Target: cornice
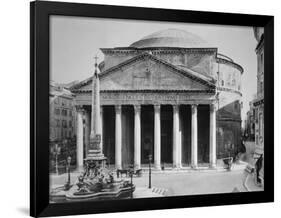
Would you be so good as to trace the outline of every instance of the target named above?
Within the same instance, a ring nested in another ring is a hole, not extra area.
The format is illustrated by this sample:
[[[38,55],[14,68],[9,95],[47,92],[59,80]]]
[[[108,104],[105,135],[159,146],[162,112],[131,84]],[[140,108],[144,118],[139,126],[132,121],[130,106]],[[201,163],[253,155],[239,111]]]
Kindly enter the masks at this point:
[[[217,53],[218,48],[191,48],[171,47],[151,47],[143,48],[123,47],[117,47],[115,48],[102,48],[100,49],[103,53],[108,55],[117,54],[140,54],[144,52],[150,52],[153,54],[174,54],[181,53],[179,54],[192,53]]]
[[[221,87],[217,87],[217,90],[222,91],[230,92],[235,93],[241,96],[242,96],[242,93],[236,90],[229,88]]]
[[[244,71],[243,67],[236,63],[222,58],[216,57],[216,62],[218,63],[230,65],[237,69],[241,72],[242,75]]]
[[[255,49],[255,52],[258,53],[260,53],[258,52],[262,49],[260,48],[263,48],[264,42],[264,35],[263,33]]]
[[[228,121],[237,122],[241,123],[243,121],[241,119],[237,118],[232,118],[221,117],[217,118],[217,121]]]
[[[217,93],[215,91],[215,89],[203,90],[171,90],[153,89],[145,89],[141,90],[139,89],[136,89],[132,90],[100,90],[101,93],[200,93],[213,94]],[[78,93],[92,93],[92,90],[76,90],[73,92]]]
[[[260,105],[264,104],[264,98],[260,99],[258,99],[253,102],[253,105],[256,107]]]

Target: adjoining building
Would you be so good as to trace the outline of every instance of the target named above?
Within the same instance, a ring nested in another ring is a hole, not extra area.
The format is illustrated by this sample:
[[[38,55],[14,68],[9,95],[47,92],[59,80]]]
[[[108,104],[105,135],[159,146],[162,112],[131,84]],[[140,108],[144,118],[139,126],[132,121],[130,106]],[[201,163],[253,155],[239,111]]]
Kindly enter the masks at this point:
[[[257,55],[257,93],[256,97],[253,102],[253,104],[255,108],[255,142],[257,147],[256,152],[261,153],[263,153],[264,143],[264,28],[259,27],[255,27],[254,30],[254,35],[257,41],[257,45],[255,51]]]
[[[50,104],[50,135],[50,142],[61,142],[66,139],[70,139],[76,136],[76,110],[74,100],[75,102],[75,95],[68,89],[61,85],[58,85],[51,81],[50,86],[49,102]]]
[[[250,108],[246,115],[246,117],[244,125],[244,139],[248,141],[255,141],[255,121],[256,123],[255,114],[255,109],[253,105],[253,101],[252,100],[249,104]]]
[[[216,167],[217,159],[229,155],[229,148],[235,149],[240,144],[241,130],[241,77],[244,69],[228,57],[218,53],[218,48],[210,45],[198,36],[182,30],[170,29],[154,33],[139,40],[127,47],[101,48],[105,58],[99,65],[99,69],[102,134],[102,147],[104,155],[108,158],[108,164],[113,164],[117,168],[124,168],[132,164],[139,168],[148,163],[148,155],[152,154],[152,161],[156,169],[161,169],[162,165],[178,168],[189,166],[196,168],[202,166]],[[76,96],[77,116],[77,155],[78,165],[82,165],[84,157],[81,151],[89,145],[91,117],[92,76],[70,88]],[[85,121],[85,130],[83,126],[83,117]]]
[[[259,173],[259,179],[260,179],[262,184],[263,184],[264,176],[264,160],[263,156],[264,150],[264,28],[260,27],[254,27],[254,35],[257,41],[257,45],[255,51],[257,55],[257,93],[256,97],[253,102],[255,114],[255,144],[256,146],[255,153],[257,156],[262,158],[262,164],[261,169]]]

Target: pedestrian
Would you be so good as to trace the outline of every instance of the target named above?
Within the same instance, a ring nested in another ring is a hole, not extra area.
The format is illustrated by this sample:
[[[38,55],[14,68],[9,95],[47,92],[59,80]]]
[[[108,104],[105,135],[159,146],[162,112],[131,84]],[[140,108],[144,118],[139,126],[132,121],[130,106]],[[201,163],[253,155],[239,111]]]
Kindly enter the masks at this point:
[[[259,185],[261,183],[261,179],[259,178],[259,174],[262,167],[263,155],[262,153],[256,162],[255,166],[256,170],[256,180]]]

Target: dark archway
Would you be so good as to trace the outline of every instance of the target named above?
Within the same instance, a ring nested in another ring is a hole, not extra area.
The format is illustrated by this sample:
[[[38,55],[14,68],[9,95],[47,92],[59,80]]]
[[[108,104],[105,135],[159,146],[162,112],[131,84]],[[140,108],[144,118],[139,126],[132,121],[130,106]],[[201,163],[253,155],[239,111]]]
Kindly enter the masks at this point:
[[[198,163],[201,164],[209,163],[209,151],[210,143],[209,145],[210,125],[210,106],[208,105],[198,105],[198,115],[197,113],[198,119]]]
[[[114,106],[103,106],[103,152],[104,154],[107,158],[107,163],[111,165],[114,165],[115,163],[115,110]]]
[[[179,113],[180,111],[180,128],[182,155],[182,166],[187,166],[191,164],[191,105],[181,105],[180,108]]]
[[[172,163],[173,153],[173,109],[171,105],[161,105],[161,163],[163,164],[170,163],[168,164]]]
[[[152,156],[152,162],[154,162],[154,110],[153,105],[145,105],[141,107],[141,164],[147,164],[149,163],[148,159],[148,155],[151,154]]]

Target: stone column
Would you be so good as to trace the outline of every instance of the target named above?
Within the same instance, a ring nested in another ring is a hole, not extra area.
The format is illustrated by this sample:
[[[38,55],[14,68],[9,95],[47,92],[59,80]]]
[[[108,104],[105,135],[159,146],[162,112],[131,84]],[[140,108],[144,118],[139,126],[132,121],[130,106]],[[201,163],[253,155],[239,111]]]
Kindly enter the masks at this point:
[[[191,164],[193,168],[196,168],[198,163],[198,131],[197,114],[197,105],[192,105],[192,109],[191,132]]]
[[[78,168],[82,168],[83,166],[83,115],[84,111],[82,107],[78,107],[77,110],[77,139],[76,148],[77,166]]]
[[[105,153],[103,151],[103,106],[100,106],[100,127],[101,141],[100,145],[101,153]]]
[[[209,153],[210,161],[210,167],[215,168],[216,166],[216,109],[215,104],[211,104],[210,107],[210,140],[209,145],[210,143],[210,155]]]
[[[180,167],[179,152],[180,147],[179,144],[179,106],[177,105],[173,105],[173,167],[178,168]]]
[[[115,166],[117,169],[121,169],[122,167],[122,136],[121,127],[122,129],[121,122],[121,105],[116,105],[115,108],[116,113],[115,124]]]
[[[155,169],[161,170],[161,123],[160,112],[161,106],[159,105],[154,105],[154,165]]]
[[[141,124],[140,119],[141,105],[134,105],[134,166],[136,169],[140,169],[141,167]]]
[[[85,113],[85,141],[86,157],[88,154],[90,144],[90,140],[91,126],[90,127],[91,123],[90,112],[86,110]]]

